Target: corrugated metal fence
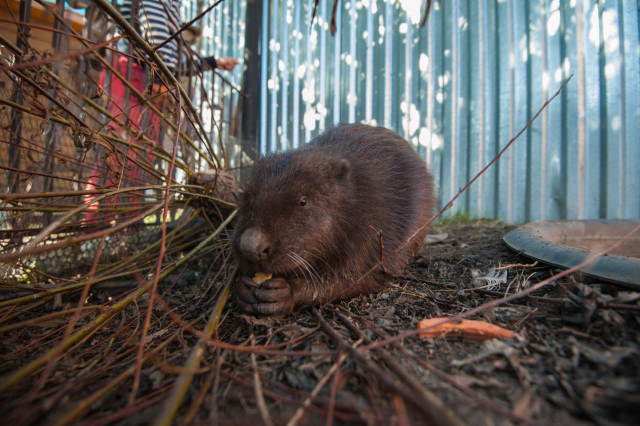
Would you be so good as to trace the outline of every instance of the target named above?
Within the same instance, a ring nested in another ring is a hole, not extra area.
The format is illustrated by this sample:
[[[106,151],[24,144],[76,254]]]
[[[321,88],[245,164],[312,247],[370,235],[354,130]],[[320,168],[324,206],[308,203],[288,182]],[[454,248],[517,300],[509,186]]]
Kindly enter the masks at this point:
[[[246,0],[228,0],[220,2],[216,0],[191,0],[181,2],[181,11],[183,22],[188,22],[200,14],[203,10],[211,5],[218,3],[204,18],[198,21],[196,25],[202,30],[199,43],[194,47],[201,56],[230,57],[236,58],[241,62],[232,72],[222,71],[220,75],[235,88],[239,88],[242,82],[246,7]],[[228,84],[219,78],[214,78],[213,73],[205,73],[201,88],[207,92],[206,97],[196,90],[193,94],[194,105],[200,105],[201,114],[205,127],[210,134],[210,140],[217,141],[220,137],[226,147],[227,159],[231,167],[237,166],[238,147],[233,136],[238,110],[239,94]],[[194,86],[199,87],[199,77],[194,76]],[[210,98],[214,111],[211,110],[209,102],[202,102],[206,98]],[[216,146],[213,147],[216,154],[221,155]],[[214,121],[218,123],[218,127],[211,125]],[[222,121],[228,125],[220,128]],[[204,166],[207,164],[201,161]]]
[[[363,122],[386,126],[405,136],[430,166],[438,184],[440,204],[446,203],[519,131],[570,75],[574,75],[564,91],[505,155],[456,204],[453,211],[461,210],[475,216],[499,218],[511,223],[542,219],[640,217],[640,90],[639,9],[637,0],[477,0],[442,0],[432,11],[427,27],[417,27],[422,0],[340,0],[337,10],[337,36],[329,33],[333,1],[321,0],[314,25],[310,28],[313,0],[277,0],[264,3],[262,33],[262,80],[260,144],[262,153],[298,146],[338,122]]]

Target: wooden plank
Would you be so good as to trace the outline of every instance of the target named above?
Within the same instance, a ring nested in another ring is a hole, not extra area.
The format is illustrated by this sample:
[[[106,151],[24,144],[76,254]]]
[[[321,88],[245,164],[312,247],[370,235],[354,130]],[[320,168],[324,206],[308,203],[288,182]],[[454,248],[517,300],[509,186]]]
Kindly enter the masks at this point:
[[[513,54],[514,58],[513,91],[512,95],[513,111],[512,123],[510,132],[513,138],[529,121],[528,82],[528,40],[526,10],[525,2],[512,1]],[[527,190],[528,149],[530,142],[529,136],[530,130],[527,130],[514,144],[511,149],[510,176],[511,180],[510,193],[510,214],[507,220],[511,223],[521,223],[526,221],[526,199],[531,195]]]
[[[622,218],[623,176],[624,153],[621,127],[622,87],[620,42],[618,30],[619,22],[617,1],[604,0],[604,9],[600,11],[601,45],[600,57],[603,74],[601,78],[606,79],[606,90],[602,99],[604,116],[602,118],[602,123],[606,137],[605,172],[603,177],[605,182],[606,218]]]
[[[483,128],[483,139],[482,162],[483,167],[493,159],[499,150],[499,125],[500,121],[499,108],[500,92],[498,88],[499,80],[499,44],[497,20],[497,5],[495,0],[482,0],[482,8],[483,18],[481,43],[484,47],[482,56],[484,80],[483,87],[484,101],[481,106],[484,113]],[[495,164],[485,172],[481,178],[482,191],[481,206],[480,210],[483,217],[498,218],[497,206],[498,194],[497,188],[498,168]]]
[[[260,153],[263,157],[267,153],[268,115],[267,83],[268,67],[268,47],[269,19],[270,13],[268,4],[263,9],[261,51],[261,92],[260,131]]]
[[[531,2],[527,4],[528,22],[528,55],[527,68],[528,80],[527,85],[528,91],[527,96],[528,100],[527,121],[536,113],[543,103],[542,97],[544,81],[543,76],[544,72],[542,64],[542,43],[545,36],[542,31],[541,3],[537,2]],[[527,195],[525,202],[525,220],[529,222],[533,218],[540,217],[542,213],[541,205],[542,193],[541,177],[542,161],[542,121],[540,118],[533,123],[525,136],[528,144],[526,177]]]
[[[585,218],[595,219],[600,217],[600,207],[604,200],[600,197],[601,175],[601,108],[600,101],[602,88],[600,84],[599,47],[600,43],[599,14],[597,0],[589,0],[582,3],[584,35],[582,40],[578,39],[576,43],[580,43],[584,46],[585,76],[584,88],[585,94],[585,121],[586,125],[585,136]]]
[[[291,19],[291,10],[286,7],[285,0],[283,0],[283,16],[281,46],[281,58],[278,64],[278,70],[281,77],[281,110],[279,134],[279,141],[278,145],[280,150],[286,150],[290,148],[289,139],[289,122],[290,118],[289,107],[289,101],[290,93],[289,86],[291,78],[290,72],[289,45],[291,34],[289,23]]]
[[[622,57],[623,86],[622,95],[623,118],[624,156],[624,174],[623,178],[624,188],[621,195],[623,204],[622,218],[640,218],[640,83],[640,50],[638,5],[628,1],[621,3],[619,34]]]
[[[457,53],[456,57],[457,67],[454,77],[457,81],[456,87],[457,125],[456,133],[457,137],[456,147],[456,171],[452,188],[452,194],[454,195],[471,180],[470,157],[475,154],[477,159],[477,137],[472,144],[470,134],[471,106],[471,89],[472,83],[477,84],[471,71],[472,67],[470,58],[471,52],[478,49],[471,48],[470,28],[469,2],[463,1],[458,4],[458,15],[456,19],[457,45]],[[477,188],[474,184],[473,190],[469,189],[460,197],[456,209],[471,214],[470,207],[470,197],[472,193],[477,198]]]
[[[391,111],[393,106],[392,103],[392,86],[393,60],[392,54],[393,48],[393,6],[390,1],[387,1],[385,6],[384,25],[384,33],[385,69],[384,86],[385,90],[384,103],[384,126],[388,128],[392,128]]]
[[[382,2],[374,1],[370,0],[373,17],[373,69],[374,73],[373,77],[372,120],[372,125],[385,126],[386,97],[386,49],[384,41],[384,37],[386,33],[381,33],[381,28],[384,28],[386,9]]]
[[[440,209],[443,205],[442,189],[442,170],[445,129],[445,122],[444,117],[445,111],[444,106],[445,88],[443,84],[439,84],[444,80],[445,66],[445,58],[444,54],[445,46],[445,15],[442,8],[436,8],[434,4],[434,9],[430,18],[432,27],[429,31],[431,36],[430,49],[433,52],[430,59],[431,75],[430,83],[433,88],[430,96],[430,100],[432,107],[432,112],[431,123],[429,123],[432,138],[429,140],[431,155],[431,172],[433,176],[438,198],[438,205]]]
[[[391,109],[390,114],[391,128],[402,134],[402,116],[400,108],[404,91],[404,83],[405,71],[404,62],[405,50],[403,44],[403,35],[399,33],[400,25],[405,21],[401,15],[400,1],[392,2],[388,1],[391,5],[392,17],[391,19],[392,25],[390,29],[387,25],[387,33],[392,35],[392,44],[391,57],[394,68],[391,77]]]
[[[304,111],[303,121],[304,135],[304,143],[308,143],[312,139],[312,135],[316,128],[315,115],[313,111],[312,101],[315,96],[315,90],[314,86],[315,78],[312,59],[314,46],[312,42],[313,30],[309,28],[313,7],[312,0],[308,0],[302,3],[301,15],[302,19],[301,26],[301,31],[303,35],[304,54],[306,70],[303,93]]]
[[[563,162],[562,166],[565,183],[565,190],[563,219],[578,219],[579,199],[583,198],[584,187],[580,174],[580,142],[578,138],[578,77],[573,79],[563,90],[562,97],[564,111],[563,130]],[[563,43],[563,53],[562,74],[563,82],[572,74],[577,73],[577,43],[567,41],[576,39],[576,23],[575,4],[565,2],[561,4]]]
[[[330,35],[328,30],[327,13],[328,1],[324,1],[319,3],[317,15],[319,15],[316,19],[318,20],[318,24],[317,28],[320,35],[320,40],[319,63],[320,67],[319,72],[319,81],[318,108],[320,115],[318,126],[319,133],[325,131],[327,120],[327,105],[326,101],[327,93],[327,39]]]
[[[277,46],[279,46],[279,15],[280,11],[279,6],[280,1],[270,2],[273,6],[270,17],[272,25],[270,29],[269,50],[271,60],[268,87],[270,94],[270,130],[268,142],[268,152],[276,152],[277,148],[277,144],[278,112],[279,114],[277,95],[278,94],[277,87],[279,83],[278,68],[278,57]]]
[[[301,22],[301,0],[295,0],[293,22],[294,23],[293,38],[293,47],[294,51],[293,64],[293,72],[292,76],[293,82],[293,89],[292,94],[293,98],[292,107],[292,147],[297,149],[300,145],[301,122],[300,118],[303,113],[301,110],[301,90],[300,83],[301,79],[298,73],[300,66],[300,56]]]
[[[562,214],[564,202],[564,183],[562,179],[562,126],[563,114],[562,103],[557,99],[546,108],[547,127],[545,148],[543,153],[545,156],[544,160],[545,168],[542,176],[545,181],[543,201],[545,205],[543,218],[549,220],[558,220],[562,218]],[[547,50],[546,54],[547,72],[549,82],[548,91],[543,99],[545,101],[556,92],[562,82],[562,46],[560,25],[562,21],[559,3],[552,0],[546,0],[546,42]]]
[[[469,66],[467,72],[470,78],[469,102],[470,118],[470,123],[468,147],[469,154],[468,161],[468,174],[467,179],[473,178],[483,166],[484,136],[484,59],[483,30],[484,12],[482,2],[470,2],[469,7],[469,15],[468,19],[469,31]],[[483,194],[483,182],[479,180],[468,190],[470,191],[467,202],[467,209],[472,217],[481,217],[481,210]]]
[[[442,128],[442,143],[440,181],[440,194],[443,205],[452,199],[452,176],[455,172],[455,157],[452,156],[452,146],[456,143],[455,132],[456,125],[454,112],[456,111],[453,88],[452,87],[455,80],[453,78],[454,73],[453,64],[455,56],[454,51],[454,47],[456,44],[454,18],[454,2],[445,2],[442,6],[444,27],[442,31],[444,38],[444,42],[441,48],[443,49],[443,59],[442,69],[437,78],[437,83],[441,88],[441,93],[443,101]],[[452,215],[457,205],[446,213],[446,215]]]
[[[412,68],[413,62],[413,28],[410,16],[408,12],[404,11],[405,18],[404,27],[401,27],[401,35],[403,28],[405,33],[403,42],[405,55],[404,56],[404,70],[405,70],[403,91],[406,108],[403,120],[403,126],[404,136],[416,149],[415,141],[410,140],[416,131],[412,129],[418,123],[412,123],[412,119],[419,122],[419,118],[416,120],[411,114],[414,109],[417,111],[413,103],[414,99],[412,89],[413,72]]]
[[[358,14],[355,5],[355,1],[345,2],[345,6],[348,7],[349,25],[349,48],[346,61],[346,65],[348,69],[348,92],[347,96],[348,122],[353,124],[356,120],[356,110],[358,94],[356,78],[357,66],[357,37],[356,33],[358,20],[357,19]]]
[[[507,144],[511,137],[510,130],[511,108],[510,100],[511,96],[512,80],[510,57],[512,52],[511,21],[509,3],[496,1],[496,14],[497,34],[499,41],[498,46],[498,63],[497,67],[499,100],[498,107],[498,144],[500,149]],[[496,206],[498,218],[504,221],[510,220],[509,211],[509,161],[513,151],[508,151],[497,161],[497,178],[496,183],[497,199]]]
[[[374,75],[373,66],[373,39],[374,41],[373,33],[374,29],[373,22],[373,17],[372,4],[367,1],[366,10],[366,16],[367,26],[364,39],[365,39],[366,51],[366,64],[364,80],[365,80],[365,89],[364,93],[365,103],[365,114],[364,121],[370,125],[373,117],[373,105],[374,101],[373,96],[373,79]]]
[[[341,1],[338,5],[336,12],[336,25],[338,29],[335,35],[333,35],[334,40],[333,51],[333,112],[333,121],[334,125],[341,123],[341,92],[342,88],[341,81],[341,60],[342,46],[341,39],[342,33],[341,29],[342,11]]]

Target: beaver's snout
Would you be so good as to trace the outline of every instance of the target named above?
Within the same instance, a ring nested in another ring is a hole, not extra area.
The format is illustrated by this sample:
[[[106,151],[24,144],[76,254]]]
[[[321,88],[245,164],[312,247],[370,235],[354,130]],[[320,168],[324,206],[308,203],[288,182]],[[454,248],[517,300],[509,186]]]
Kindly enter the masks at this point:
[[[269,256],[271,247],[269,241],[262,231],[258,228],[254,227],[245,230],[240,239],[238,246],[238,248],[243,255],[251,262],[263,262],[267,260]]]

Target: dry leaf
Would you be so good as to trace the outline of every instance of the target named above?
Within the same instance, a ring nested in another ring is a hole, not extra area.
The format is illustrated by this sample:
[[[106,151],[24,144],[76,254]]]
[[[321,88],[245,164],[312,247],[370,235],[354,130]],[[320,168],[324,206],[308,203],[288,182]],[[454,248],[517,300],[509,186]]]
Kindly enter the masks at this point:
[[[104,93],[103,89],[98,86],[95,86],[94,89],[91,99],[101,99]]]
[[[31,108],[31,112],[35,115],[43,118],[48,117],[49,113],[49,111],[47,107],[41,102],[37,99],[35,98],[29,97],[26,99],[29,104]]]
[[[31,112],[35,115],[39,117],[43,118],[43,120],[40,124],[39,129],[34,133],[32,137],[36,137],[39,136],[45,132],[47,128],[49,123],[50,113],[49,109],[41,102],[38,99],[30,97],[26,99],[29,104],[31,108]]]
[[[38,165],[42,164],[42,163],[34,158],[31,150],[28,150],[27,152],[27,156],[30,161],[35,164]]]

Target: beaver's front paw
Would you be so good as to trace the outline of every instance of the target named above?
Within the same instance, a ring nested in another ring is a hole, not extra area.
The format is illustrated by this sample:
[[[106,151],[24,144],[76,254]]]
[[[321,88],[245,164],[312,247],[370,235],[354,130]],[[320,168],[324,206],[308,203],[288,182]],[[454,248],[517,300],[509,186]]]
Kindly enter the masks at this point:
[[[262,314],[274,316],[286,316],[293,312],[294,303],[293,288],[284,278],[275,278],[267,280],[260,284],[256,284],[249,276],[244,276],[236,283],[236,302],[241,309],[248,313],[255,314]]]

